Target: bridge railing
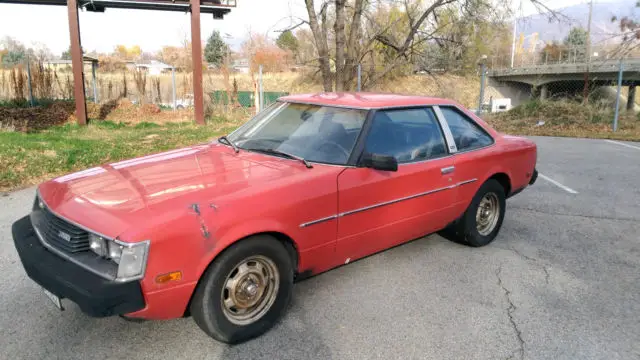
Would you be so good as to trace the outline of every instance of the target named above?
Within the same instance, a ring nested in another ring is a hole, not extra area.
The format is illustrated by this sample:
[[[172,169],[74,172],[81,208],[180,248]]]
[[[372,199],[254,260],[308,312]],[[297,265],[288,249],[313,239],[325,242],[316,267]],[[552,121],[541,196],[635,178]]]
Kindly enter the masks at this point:
[[[493,70],[510,69],[520,69],[542,68],[547,66],[554,67],[565,65],[581,65],[586,64],[589,60],[592,65],[614,63],[620,60],[621,56],[627,59],[636,59],[640,60],[640,51],[623,51],[618,45],[606,46],[593,46],[591,49],[591,55],[590,60],[588,57],[585,46],[575,47],[569,47],[562,45],[548,45],[541,49],[529,49],[518,51],[514,54],[512,64],[511,57],[511,53],[500,53],[489,56],[488,67]]]
[[[552,53],[548,47],[543,51],[516,54],[512,68],[510,54],[489,56],[481,67],[485,71],[480,71],[480,88],[477,104],[473,110],[479,114],[508,111],[514,107],[523,105],[517,112],[534,126],[547,127],[564,121],[567,127],[571,127],[575,118],[585,119],[586,126],[590,126],[624,130],[635,128],[640,118],[640,91],[635,91],[640,82],[640,51],[625,51],[615,47],[594,47],[590,57],[578,48],[564,48]],[[544,105],[549,106],[547,112],[535,110]],[[493,79],[498,81],[490,81],[486,78]]]

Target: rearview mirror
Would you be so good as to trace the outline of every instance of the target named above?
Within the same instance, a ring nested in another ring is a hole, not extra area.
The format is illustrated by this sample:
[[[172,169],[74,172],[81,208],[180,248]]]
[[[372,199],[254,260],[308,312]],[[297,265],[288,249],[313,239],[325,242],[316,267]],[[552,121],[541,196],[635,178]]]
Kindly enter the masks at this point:
[[[387,155],[380,154],[376,154],[364,153],[362,160],[362,164],[366,167],[378,170],[387,171],[398,171],[398,163],[395,157]]]

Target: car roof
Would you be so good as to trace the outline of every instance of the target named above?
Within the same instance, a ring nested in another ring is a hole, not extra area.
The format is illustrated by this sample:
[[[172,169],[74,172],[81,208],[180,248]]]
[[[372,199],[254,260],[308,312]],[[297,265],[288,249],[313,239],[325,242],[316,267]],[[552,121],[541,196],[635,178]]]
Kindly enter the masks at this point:
[[[325,92],[327,93],[304,94],[300,94],[284,96],[279,98],[280,101],[296,103],[301,103],[343,107],[351,108],[374,109],[409,106],[432,105],[448,105],[455,104],[453,101],[440,98],[423,96],[382,93],[352,92]]]

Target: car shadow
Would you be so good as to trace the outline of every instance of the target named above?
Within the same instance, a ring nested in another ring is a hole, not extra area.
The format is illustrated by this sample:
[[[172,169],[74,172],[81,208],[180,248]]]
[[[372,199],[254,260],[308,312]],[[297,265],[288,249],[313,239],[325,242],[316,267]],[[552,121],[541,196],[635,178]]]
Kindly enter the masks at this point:
[[[61,312],[48,302],[40,290],[26,280],[22,283],[34,314],[21,323],[8,324],[10,329],[6,335],[10,338],[30,338],[28,349],[18,345],[19,341],[4,347],[3,354],[15,358],[48,358],[81,359],[97,357],[112,358],[147,358],[188,359],[203,358],[204,353],[208,359],[297,359],[306,358],[333,359],[332,352],[318,332],[318,327],[313,325],[307,315],[310,310],[304,306],[305,299],[313,298],[313,286],[304,286],[310,279],[295,286],[292,302],[283,319],[264,335],[237,345],[227,345],[212,339],[202,332],[191,318],[157,321],[130,322],[119,317],[97,318],[88,317],[73,303],[63,300],[65,311]],[[18,304],[6,304],[14,307]]]
[[[305,283],[313,282],[313,278],[308,280],[295,284],[292,302],[284,318],[273,328],[263,335],[259,337],[244,343],[225,347],[220,357],[222,359],[302,359],[306,358],[315,359],[333,359],[334,357],[329,347],[324,341],[316,326],[311,323],[305,314],[310,310],[303,305],[305,298],[312,297],[311,286],[305,286]]]

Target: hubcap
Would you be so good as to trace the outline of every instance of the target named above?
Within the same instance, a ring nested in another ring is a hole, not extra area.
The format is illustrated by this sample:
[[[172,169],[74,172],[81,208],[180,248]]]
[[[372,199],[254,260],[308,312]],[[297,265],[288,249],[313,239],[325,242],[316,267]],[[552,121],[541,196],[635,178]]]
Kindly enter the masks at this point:
[[[500,205],[498,197],[495,193],[490,192],[490,193],[485,194],[479,204],[476,215],[477,230],[481,235],[486,236],[490,234],[494,229],[498,221],[500,214]]]
[[[276,266],[274,262],[268,258],[257,254],[242,261],[230,272],[225,281],[221,297],[223,313],[230,322],[239,325],[247,325],[256,321],[266,314],[274,302],[276,298],[279,285],[279,274]]]

